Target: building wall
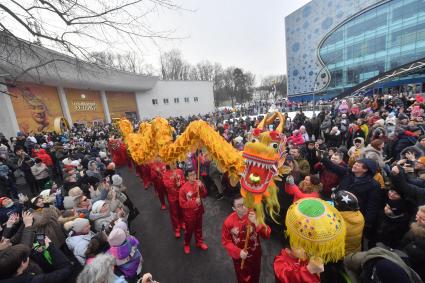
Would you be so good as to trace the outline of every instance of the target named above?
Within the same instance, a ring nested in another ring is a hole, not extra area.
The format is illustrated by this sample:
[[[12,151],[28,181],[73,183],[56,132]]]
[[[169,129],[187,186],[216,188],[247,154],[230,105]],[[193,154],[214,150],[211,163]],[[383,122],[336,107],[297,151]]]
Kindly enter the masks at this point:
[[[214,103],[213,86],[212,82],[202,81],[158,81],[154,88],[146,92],[140,92],[136,93],[136,99],[138,106],[140,119],[150,119],[156,116],[161,116],[166,118],[172,116],[183,116],[185,117],[190,115],[205,114],[214,111]],[[153,99],[156,99],[157,104],[153,104]],[[189,102],[184,102],[186,98]],[[195,101],[197,96],[198,102]],[[166,99],[168,99],[168,103],[166,103]]]
[[[66,96],[71,116],[74,123],[80,122],[93,121],[100,121],[105,122],[104,108],[103,107],[99,91],[84,90],[74,89],[65,89]]]
[[[327,82],[328,77],[321,64],[318,57],[318,47],[321,40],[334,28],[339,24],[353,15],[380,1],[381,0],[346,0],[342,1],[322,0],[313,0],[285,18],[286,50],[288,82],[288,96],[307,94],[311,94],[315,89],[315,83],[319,83],[319,87]]]
[[[1,84],[0,85],[0,103],[1,107],[0,116],[0,132],[4,134],[8,138],[15,136],[19,130],[18,124],[12,104],[11,97],[7,94],[7,87]]]
[[[112,119],[126,117],[126,113],[137,113],[137,108],[136,101],[134,93],[122,92],[106,92],[106,96],[110,115]]]

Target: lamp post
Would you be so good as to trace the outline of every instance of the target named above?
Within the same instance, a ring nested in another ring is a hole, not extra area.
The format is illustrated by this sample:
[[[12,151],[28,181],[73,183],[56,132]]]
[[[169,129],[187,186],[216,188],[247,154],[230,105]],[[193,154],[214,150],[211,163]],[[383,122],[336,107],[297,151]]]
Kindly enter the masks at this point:
[[[324,89],[329,85],[330,81],[330,75],[329,70],[328,70],[326,65],[325,64],[317,73],[314,81],[313,98],[313,115],[315,115],[315,100],[316,92]],[[328,79],[321,87],[319,82],[317,82],[317,80],[319,77],[320,76],[323,80],[326,76]],[[325,71],[324,73],[321,71]]]

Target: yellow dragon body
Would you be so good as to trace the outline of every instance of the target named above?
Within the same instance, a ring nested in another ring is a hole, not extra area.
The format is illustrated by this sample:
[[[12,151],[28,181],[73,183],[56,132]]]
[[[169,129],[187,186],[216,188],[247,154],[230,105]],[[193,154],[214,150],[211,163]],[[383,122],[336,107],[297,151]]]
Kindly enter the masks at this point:
[[[286,138],[282,133],[285,122],[284,116],[279,111],[271,115],[267,115],[251,134],[250,140],[246,143],[242,152],[238,151],[206,122],[201,120],[191,122],[182,134],[173,141],[173,129],[165,118],[154,118],[150,123],[146,122],[140,124],[138,132],[134,133],[131,122],[127,120],[120,120],[119,126],[132,159],[138,164],[145,164],[153,161],[158,157],[164,162],[169,164],[185,160],[188,153],[200,148],[204,148],[216,163],[219,171],[228,173],[231,182],[234,186],[239,181],[241,185],[241,193],[245,200],[245,205],[256,212],[259,222],[264,223],[264,212],[263,203],[272,218],[276,221],[275,217],[278,213],[280,208],[277,198],[277,188],[273,181],[284,169],[283,165],[285,158],[285,148]],[[267,127],[274,122],[277,117],[280,123],[275,130],[269,131]]]

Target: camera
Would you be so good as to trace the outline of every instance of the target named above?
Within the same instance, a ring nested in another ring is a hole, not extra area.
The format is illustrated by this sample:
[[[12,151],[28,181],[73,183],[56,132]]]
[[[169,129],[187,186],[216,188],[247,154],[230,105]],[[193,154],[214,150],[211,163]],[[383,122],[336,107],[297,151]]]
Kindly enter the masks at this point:
[[[36,242],[41,246],[45,246],[46,242],[45,244],[45,235],[41,233],[37,233],[36,236]]]

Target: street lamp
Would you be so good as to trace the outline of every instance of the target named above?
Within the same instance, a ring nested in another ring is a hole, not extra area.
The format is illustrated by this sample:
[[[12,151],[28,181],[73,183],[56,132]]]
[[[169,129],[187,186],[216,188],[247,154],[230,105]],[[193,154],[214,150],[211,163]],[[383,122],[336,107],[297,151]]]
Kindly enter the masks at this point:
[[[330,82],[330,73],[325,64],[317,73],[314,81],[313,100],[313,115],[315,115],[315,100],[316,92],[322,91],[323,89],[327,88]],[[322,83],[318,82],[318,78],[319,78],[326,81],[322,81]]]

